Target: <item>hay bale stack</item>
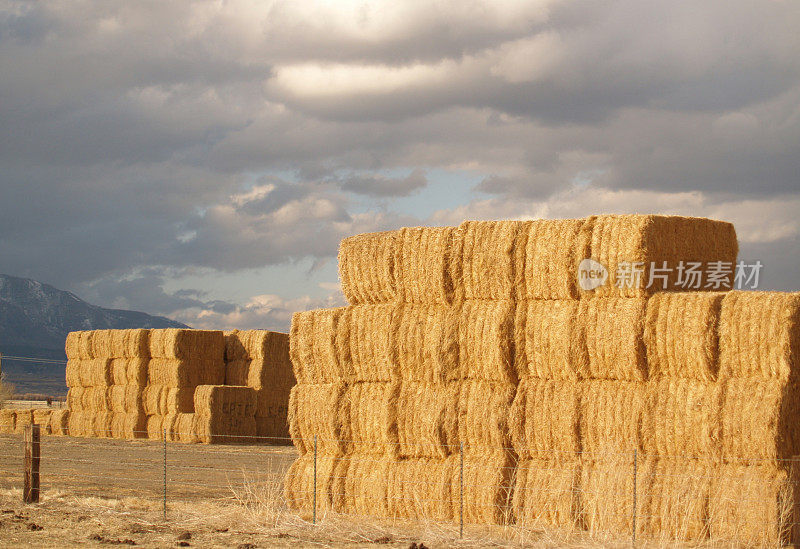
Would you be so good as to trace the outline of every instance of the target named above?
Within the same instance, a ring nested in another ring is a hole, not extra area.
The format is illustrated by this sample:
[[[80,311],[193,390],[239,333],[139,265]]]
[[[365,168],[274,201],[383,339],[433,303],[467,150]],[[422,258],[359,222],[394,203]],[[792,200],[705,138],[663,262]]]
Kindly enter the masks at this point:
[[[16,413],[14,409],[9,409],[5,408],[0,410],[0,434],[11,434],[15,433],[16,427]]]
[[[282,443],[289,435],[287,422],[289,394],[296,382],[290,358],[288,334],[263,330],[253,330],[243,331],[235,330],[225,334],[226,349],[225,354],[225,384],[229,385],[250,387],[256,391],[256,410],[255,414],[256,436],[266,438],[265,442]]]
[[[64,436],[69,435],[69,425],[70,409],[53,409],[49,419],[49,430],[51,435],[60,436]]]
[[[255,435],[256,392],[253,388],[221,385],[203,385],[196,388],[194,396],[195,415],[194,420],[197,427],[197,435],[201,442],[209,444],[224,443],[252,443]],[[178,427],[187,427],[180,423]]]

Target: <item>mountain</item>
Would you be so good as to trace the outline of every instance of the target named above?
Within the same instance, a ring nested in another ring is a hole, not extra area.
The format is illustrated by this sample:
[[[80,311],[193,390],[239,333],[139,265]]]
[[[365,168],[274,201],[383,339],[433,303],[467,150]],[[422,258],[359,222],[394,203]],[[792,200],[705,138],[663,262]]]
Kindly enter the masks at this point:
[[[71,293],[37,281],[0,274],[0,353],[7,356],[32,357],[65,360],[64,347],[67,332],[79,330],[148,328],[188,328],[184,324],[162,317],[154,316],[141,312],[103,308],[87,303]],[[63,365],[41,364],[2,358],[2,369],[8,381],[14,384],[18,393],[31,392],[49,392],[54,395],[65,393]]]

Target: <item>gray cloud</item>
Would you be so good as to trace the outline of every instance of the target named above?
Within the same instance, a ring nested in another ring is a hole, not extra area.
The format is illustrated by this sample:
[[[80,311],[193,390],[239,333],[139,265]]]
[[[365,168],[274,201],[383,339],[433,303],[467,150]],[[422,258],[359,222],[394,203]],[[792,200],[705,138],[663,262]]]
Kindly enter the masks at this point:
[[[359,175],[352,175],[345,178],[340,182],[340,186],[343,190],[369,196],[378,197],[407,196],[414,192],[426,186],[428,182],[424,172],[419,169],[415,169],[407,176],[403,178],[395,178],[378,175],[367,176]]]

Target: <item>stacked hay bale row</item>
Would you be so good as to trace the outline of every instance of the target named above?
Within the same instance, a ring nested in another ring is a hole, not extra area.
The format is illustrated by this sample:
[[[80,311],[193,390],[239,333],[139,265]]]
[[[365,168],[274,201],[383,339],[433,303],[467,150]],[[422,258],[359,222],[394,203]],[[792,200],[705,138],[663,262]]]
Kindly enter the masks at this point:
[[[68,426],[69,410],[65,409],[41,408],[17,409],[19,408],[5,408],[0,410],[0,434],[22,434],[26,426],[35,423],[41,426],[41,434],[52,435],[64,435],[68,434]]]
[[[350,307],[301,313],[294,317],[291,337],[292,359],[300,383],[292,394],[289,428],[302,455],[287,478],[287,497],[293,506],[307,509],[311,506],[313,436],[317,435],[321,495],[317,503],[338,510],[405,517],[446,518],[453,515],[455,486],[447,466],[460,442],[467,442],[466,462],[478,448],[487,453],[475,459],[482,495],[469,491],[469,474],[465,474],[465,519],[480,522],[512,521],[521,524],[630,533],[632,514],[634,449],[638,454],[639,532],[688,538],[708,536],[710,504],[704,482],[723,465],[714,418],[722,415],[724,388],[717,382],[716,327],[723,295],[719,293],[670,293],[681,289],[674,270],[666,281],[666,292],[648,300],[656,288],[646,288],[651,263],[689,261],[734,263],[738,249],[732,225],[707,220],[651,216],[600,216],[581,220],[484,223],[467,222],[457,229],[411,229],[354,237],[343,241],[340,253],[341,280]],[[581,289],[576,276],[578,263],[591,256],[609,267],[611,282],[593,291]],[[613,284],[623,261],[643,263],[643,276],[630,286]],[[502,502],[513,483],[512,514]],[[470,513],[484,501],[494,511]],[[728,429],[730,440],[742,435]],[[424,456],[419,447],[435,449]]]
[[[68,387],[69,433],[73,436],[127,438],[145,438],[146,419],[143,408],[142,393],[147,381],[150,330],[96,330],[72,332],[67,336],[65,348],[68,360],[66,370],[66,382]]]
[[[222,331],[204,330],[164,329],[149,331],[150,335],[148,350],[147,386],[144,393],[143,405],[146,416],[145,427],[149,439],[163,439],[165,432],[168,440],[191,442],[196,441],[195,394],[198,385],[225,385],[225,365],[224,361],[225,341]]]
[[[243,331],[235,330],[225,333],[225,384],[233,386],[246,386],[254,389],[256,397],[255,426],[255,435],[265,442],[276,444],[285,444],[289,435],[287,419],[289,394],[295,382],[289,354],[289,339],[287,334],[263,330],[255,330]]]

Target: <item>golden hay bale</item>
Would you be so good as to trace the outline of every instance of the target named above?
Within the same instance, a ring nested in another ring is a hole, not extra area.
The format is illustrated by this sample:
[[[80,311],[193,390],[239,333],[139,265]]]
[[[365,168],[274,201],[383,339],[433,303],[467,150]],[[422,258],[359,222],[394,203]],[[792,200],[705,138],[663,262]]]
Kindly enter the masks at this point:
[[[797,543],[797,519],[798,485],[795,471],[788,472],[771,463],[749,466],[734,464],[723,464],[715,466],[712,471],[708,515],[710,536],[713,541],[734,543],[743,546],[781,547]]]
[[[103,438],[111,438],[112,434],[111,429],[111,421],[113,417],[113,413],[107,410],[96,410],[87,412],[87,421],[90,421],[91,427],[88,436]]]
[[[579,427],[581,438],[581,450],[587,458],[608,459],[615,457],[632,457],[634,449],[640,449],[640,428],[645,398],[645,389],[644,384],[634,382],[605,380],[586,380],[580,382]]]
[[[256,389],[256,416],[280,418],[285,422],[287,416],[289,396],[291,391],[291,386],[281,386],[273,388]]]
[[[644,380],[647,375],[646,354],[642,338],[643,334],[646,305],[646,298],[595,298],[579,300],[579,321],[582,325],[580,329],[585,335],[588,354],[588,367],[589,377],[597,379]]]
[[[546,379],[577,380],[588,376],[589,358],[582,323],[579,318],[579,300],[532,300],[518,305],[514,329],[515,333],[515,360],[520,377],[529,376]]]
[[[387,463],[386,478],[387,515],[394,519],[441,521],[451,521],[458,509],[453,506],[453,489],[452,466],[449,460],[427,458],[394,460]]]
[[[11,434],[15,432],[16,428],[16,413],[14,409],[3,408],[5,409],[0,409],[0,434]]]
[[[379,305],[359,305],[346,307],[337,325],[336,345],[338,353],[337,359],[348,380],[358,382],[391,381],[393,373],[394,365],[392,354],[391,328],[395,311],[398,307],[392,304],[381,304]]]
[[[457,413],[459,389],[459,383],[433,384],[421,382],[399,382],[393,384],[389,407],[389,450],[395,458],[443,458],[458,450],[458,420]]]
[[[146,421],[147,438],[151,440],[164,440],[164,433],[165,425],[169,428],[169,423],[165,423],[165,418],[170,416],[160,415],[148,415]]]
[[[142,395],[143,390],[138,385],[114,385],[109,388],[107,395],[108,400],[110,404],[110,410],[116,413],[135,413],[144,414]]]
[[[513,475],[516,465],[516,461],[511,453],[502,450],[486,452],[480,449],[472,450],[468,448],[463,452],[463,484],[464,522],[479,524],[507,524],[511,517],[511,499]],[[449,471],[453,495],[451,507],[456,518],[459,507],[459,491],[461,483],[461,455],[456,454],[446,459],[446,467]]]
[[[253,444],[256,440],[256,425],[254,416],[246,416],[229,414],[220,416],[209,416],[194,414],[197,437],[201,443],[210,444]],[[188,440],[182,440],[186,442],[194,442],[191,436]]]
[[[257,358],[252,360],[251,359],[246,386],[258,389],[265,389],[276,388],[281,390],[285,389],[288,395],[288,391],[296,382],[292,366],[291,361],[282,359],[278,360]]]
[[[111,334],[112,330],[94,330],[89,332],[89,343],[91,350],[91,357],[96,359],[105,358],[113,358],[113,353],[111,339]]]
[[[318,453],[324,455],[336,455],[344,452],[344,445],[342,433],[343,399],[347,385],[340,383],[329,384],[299,384],[292,388],[290,396],[288,415],[289,429],[293,444],[301,455],[314,451],[314,440],[316,435]]]
[[[514,449],[521,459],[551,460],[574,459],[580,450],[579,419],[580,385],[576,382],[548,380],[529,378],[520,382],[512,405],[509,411],[509,429]]]
[[[310,515],[313,511],[315,500],[317,512],[332,511],[335,503],[338,508],[342,503],[333,501],[333,496],[339,491],[333,489],[333,485],[341,475],[334,470],[341,463],[338,457],[318,456],[316,460],[316,484],[314,472],[315,466],[314,454],[301,456],[291,465],[284,478],[284,496],[288,507],[294,510],[306,512]]]
[[[141,358],[145,359],[150,357],[150,329],[122,329],[120,330],[109,330],[109,341],[111,352],[110,356],[114,358]]]
[[[68,359],[65,368],[65,381],[68,388],[78,387],[82,387],[82,379],[81,374],[83,366],[83,361],[79,359]]]
[[[723,398],[721,418],[721,437],[723,458],[733,463],[758,463],[765,460],[786,459],[800,454],[800,433],[796,430],[800,416],[799,387],[794,383],[788,384],[776,379],[765,380],[740,378],[733,378],[723,382]]]
[[[61,436],[69,434],[68,425],[69,425],[70,409],[54,409],[49,419],[50,431],[51,434]]]
[[[336,338],[338,322],[345,308],[322,309],[293,313],[290,334],[290,354],[295,376],[298,383],[331,383],[346,379],[341,370],[337,357],[337,349]]]
[[[392,384],[387,382],[377,382],[375,383],[359,383],[348,386],[344,393],[341,406],[342,422],[342,435],[345,440],[346,452],[367,455],[379,455],[387,452],[389,443],[389,423],[390,415],[389,411],[393,388]]]
[[[77,437],[89,437],[93,436],[92,429],[93,428],[90,414],[84,411],[71,409],[69,412],[68,423],[68,432],[70,436]]]
[[[443,382],[462,378],[459,370],[458,319],[457,309],[446,305],[428,304],[411,304],[405,303],[398,306],[392,317],[392,324],[390,330],[390,346],[393,353],[392,366],[398,379],[419,382]]]
[[[82,409],[83,395],[86,388],[80,387],[69,387],[66,400],[67,406],[70,410],[77,410]]]
[[[81,341],[84,332],[80,331],[72,331],[67,334],[65,341],[65,353],[68,360],[78,360],[89,357],[82,356],[82,350]]]
[[[648,299],[644,335],[650,377],[677,377],[695,379],[702,381],[712,381],[716,379],[719,364],[718,357],[718,330],[720,311],[724,294],[720,292],[700,292],[680,293],[660,292]]]
[[[512,300],[504,301],[468,301],[463,303],[458,311],[458,332],[460,369],[463,378],[516,383],[517,373],[514,363],[514,326],[515,304]]]
[[[582,504],[581,519],[586,529],[594,535],[602,534],[614,539],[630,536],[633,527],[634,491],[636,495],[637,535],[664,541],[680,540],[698,542],[708,537],[707,514],[710,484],[709,467],[703,460],[685,459],[656,459],[643,457],[637,460],[636,483],[634,487],[633,460],[583,461],[581,467],[581,495]]]
[[[509,425],[509,410],[514,399],[517,387],[512,384],[471,380],[462,382],[458,395],[457,418],[459,440],[472,449],[486,451],[510,448],[511,443]]]
[[[194,410],[197,415],[216,417],[229,415],[239,417],[254,417],[256,409],[256,391],[250,387],[218,385],[202,385],[195,388],[194,396]]]
[[[226,349],[225,354],[226,360],[249,359],[263,359],[278,362],[289,362],[289,334],[264,330],[234,330],[225,334]]]
[[[456,229],[452,227],[416,227],[400,229],[394,263],[398,298],[404,302],[451,304],[453,299],[454,287],[450,269],[452,258],[454,234]]]
[[[178,413],[190,413],[194,412],[194,387],[175,388],[158,385],[149,385],[142,390],[142,401],[143,411],[148,415],[164,415]]]
[[[726,281],[733,283],[733,269],[738,251],[738,245],[733,224],[702,218],[650,215],[601,215],[586,220],[592,225],[590,258],[599,262],[607,269],[609,276],[608,281],[597,289],[584,292],[600,297],[615,296],[633,297],[647,295],[660,291],[685,291],[692,288],[684,288],[678,285],[678,262],[701,262],[703,270],[712,262],[720,261],[729,263],[731,274]],[[618,288],[618,268],[624,263],[642,262],[643,272],[638,283],[630,287],[624,284]],[[661,280],[655,279],[654,284],[648,289],[651,262],[660,269],[664,262],[671,269],[665,289]]]
[[[155,329],[150,331],[150,354],[152,358],[181,359],[189,361],[216,363],[224,363],[225,343],[223,332],[214,330],[168,329]]]
[[[111,359],[105,358],[94,358],[80,361],[79,370],[80,368],[80,384],[84,387],[104,387],[112,384],[111,367]]]
[[[342,505],[337,510],[342,513],[361,516],[389,517],[388,480],[390,472],[395,463],[391,458],[354,454],[339,458],[336,467],[336,475],[344,477],[344,483],[338,481],[335,485],[337,489],[343,490],[343,497],[338,498]]]
[[[41,409],[33,409],[32,412],[33,423],[40,425],[40,430],[41,434],[51,434],[50,427],[50,417],[53,410],[50,408],[45,408]]]
[[[115,439],[130,440],[146,438],[147,434],[147,416],[141,413],[112,412],[110,423],[110,436]]]
[[[350,304],[383,303],[393,301],[397,296],[397,283],[395,275],[395,258],[399,248],[400,231],[381,232],[362,234],[346,238],[341,241],[338,254],[339,274],[343,293]]]
[[[143,357],[138,357],[136,358],[115,358],[111,360],[110,368],[111,372],[111,380],[113,385],[124,385],[128,384],[142,386],[147,384],[149,358]]]
[[[171,442],[200,443],[200,438],[197,415],[190,413],[175,413],[164,416],[163,424],[167,429],[166,433],[167,441]]]
[[[690,456],[712,458],[719,457],[720,447],[722,393],[718,384],[705,383],[691,379],[657,378],[645,383],[645,402],[642,414],[641,435],[641,443],[643,452],[663,457]]]
[[[219,385],[223,383],[225,378],[225,363],[220,360],[192,360],[186,359],[154,358],[148,362],[148,384],[172,387],[194,387],[200,385]]]
[[[519,238],[523,223],[518,221],[464,221],[454,233],[454,249],[451,272],[457,298],[466,299],[512,300],[517,296],[517,281],[522,279],[522,273],[517,272],[522,266],[517,256],[515,246]]]
[[[519,462],[514,473],[514,483],[512,504],[514,521],[517,526],[539,530],[571,530],[577,527],[580,509],[580,469],[578,460],[527,459]]]
[[[523,290],[526,298],[550,300],[559,299],[576,299],[580,294],[577,286],[578,266],[583,259],[590,258],[591,224],[589,219],[549,219],[534,221],[524,227],[524,283]]]
[[[737,377],[795,379],[800,368],[800,293],[733,291],[726,294],[723,300],[720,316],[720,378]]]
[[[235,359],[233,360],[226,360],[225,367],[225,385],[246,386],[249,375],[250,367],[252,361],[249,359]]]
[[[107,387],[88,387],[84,388],[71,388],[68,392],[68,407],[72,410],[80,410],[89,412],[100,411],[107,411],[111,409],[111,403],[109,399],[110,392]]]

